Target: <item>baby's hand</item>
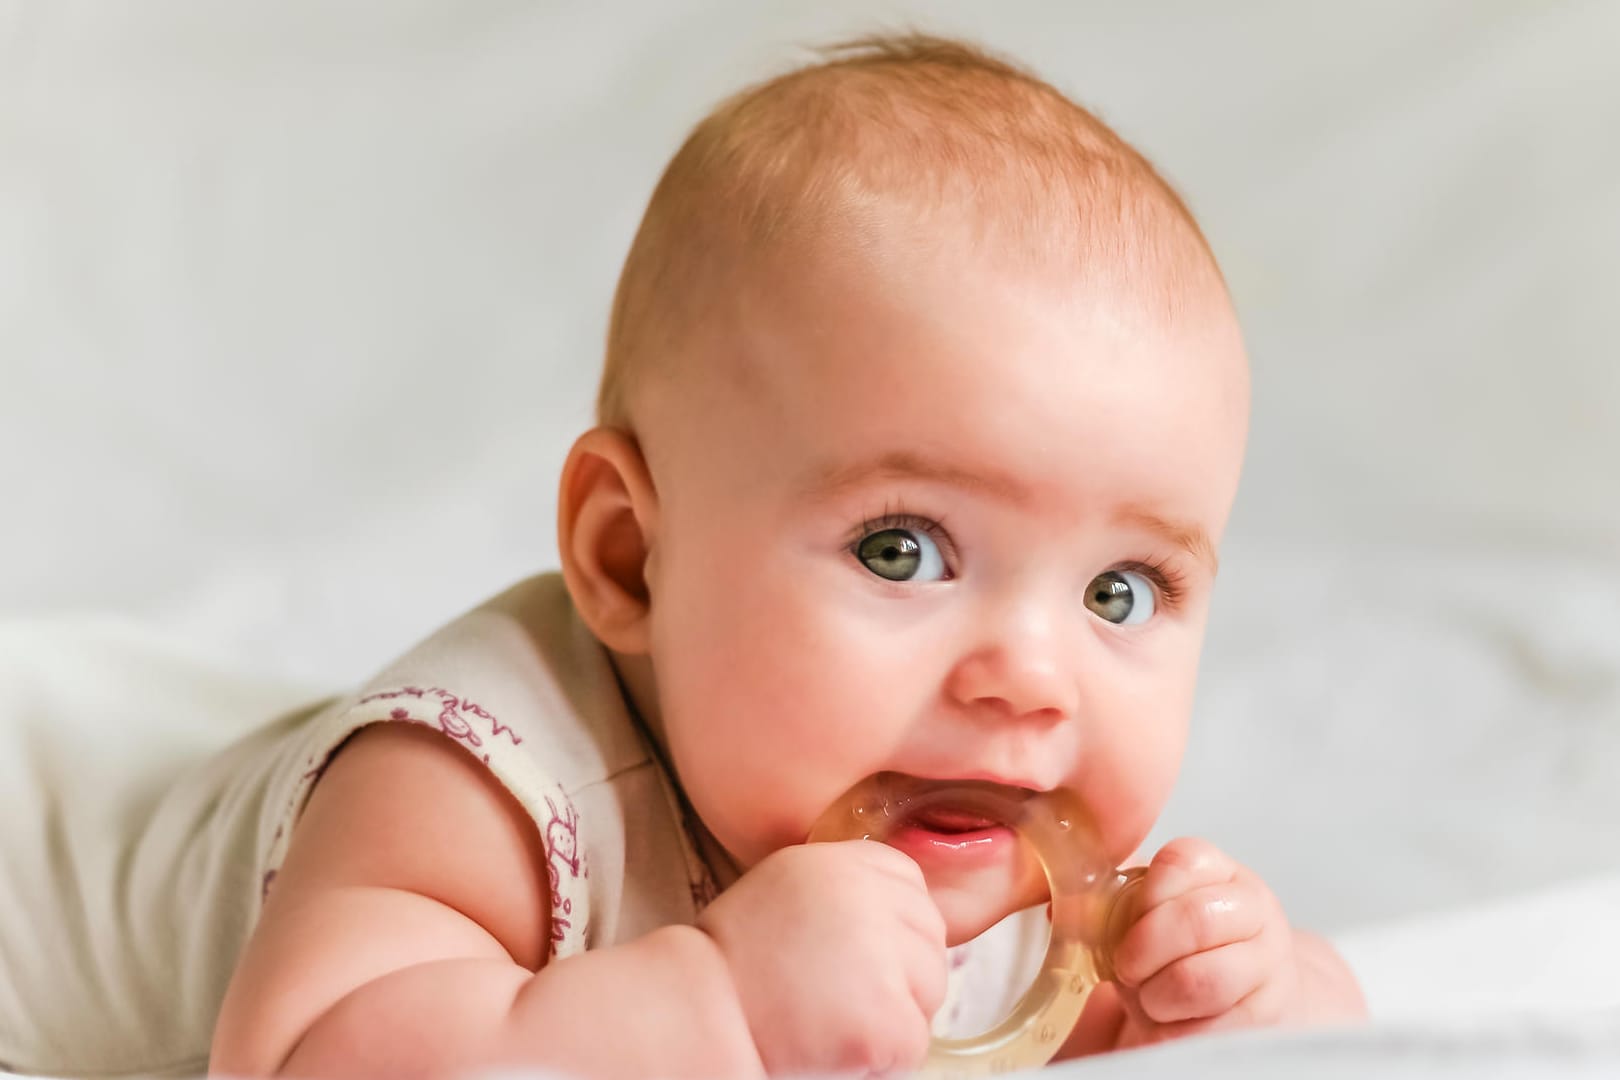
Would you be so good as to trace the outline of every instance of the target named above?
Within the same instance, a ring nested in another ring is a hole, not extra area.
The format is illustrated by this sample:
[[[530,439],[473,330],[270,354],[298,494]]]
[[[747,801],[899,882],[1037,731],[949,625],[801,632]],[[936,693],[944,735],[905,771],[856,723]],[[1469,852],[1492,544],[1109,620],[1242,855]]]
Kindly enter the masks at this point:
[[[1214,1030],[1286,1023],[1297,1018],[1300,1007],[1300,971],[1293,934],[1277,899],[1259,878],[1205,841],[1182,838],[1167,844],[1153,859],[1132,901],[1136,920],[1117,945],[1113,959],[1118,993],[1126,1015],[1116,1046],[1121,1048]]]
[[[928,1045],[931,1017],[943,1001],[947,978],[946,927],[915,862],[894,849],[869,840],[795,846],[779,850],[757,864],[700,915],[697,925],[717,943],[727,962],[755,1044],[768,1074],[908,1071],[920,1065]]]

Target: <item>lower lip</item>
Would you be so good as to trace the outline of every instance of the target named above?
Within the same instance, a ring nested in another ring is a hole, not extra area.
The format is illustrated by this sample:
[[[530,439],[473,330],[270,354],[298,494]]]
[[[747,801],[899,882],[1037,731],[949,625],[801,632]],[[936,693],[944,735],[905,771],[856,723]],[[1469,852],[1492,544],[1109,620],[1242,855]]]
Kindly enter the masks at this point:
[[[940,832],[917,825],[905,825],[890,835],[886,842],[920,863],[926,862],[964,866],[978,866],[1001,859],[1015,847],[1017,837],[1011,828],[1000,825],[960,832]]]

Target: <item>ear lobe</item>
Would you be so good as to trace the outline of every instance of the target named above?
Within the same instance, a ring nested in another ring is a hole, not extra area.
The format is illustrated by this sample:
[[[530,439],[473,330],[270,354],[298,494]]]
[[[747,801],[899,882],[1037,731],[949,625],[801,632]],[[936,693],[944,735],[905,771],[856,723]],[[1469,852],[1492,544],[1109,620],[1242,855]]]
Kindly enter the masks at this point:
[[[583,434],[574,444],[562,471],[558,508],[558,544],[566,585],[582,618],[598,639],[615,652],[633,655],[649,651],[648,617],[652,600],[646,574],[657,516],[656,494],[639,447],[626,432],[599,426]]]

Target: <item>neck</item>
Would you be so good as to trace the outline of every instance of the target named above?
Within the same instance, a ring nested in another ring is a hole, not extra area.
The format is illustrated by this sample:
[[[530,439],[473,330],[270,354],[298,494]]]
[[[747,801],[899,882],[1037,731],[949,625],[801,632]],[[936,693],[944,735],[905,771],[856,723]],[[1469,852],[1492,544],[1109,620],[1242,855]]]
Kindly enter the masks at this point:
[[[676,769],[659,706],[654,670],[650,657],[632,656],[609,651],[610,661],[631,717],[647,734],[680,799],[694,843],[716,877],[718,887],[723,890],[740,876],[741,868],[707,828],[693,808]]]
[[[651,659],[646,656],[635,656],[609,651],[610,662],[627,706],[634,720],[648,733],[666,767],[671,765],[668,741],[661,715]]]

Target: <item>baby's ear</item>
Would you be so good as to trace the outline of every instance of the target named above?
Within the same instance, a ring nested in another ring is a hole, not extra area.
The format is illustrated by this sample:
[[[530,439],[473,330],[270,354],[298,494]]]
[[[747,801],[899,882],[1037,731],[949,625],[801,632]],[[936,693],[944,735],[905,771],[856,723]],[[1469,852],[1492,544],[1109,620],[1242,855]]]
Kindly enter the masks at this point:
[[[649,650],[650,595],[645,571],[657,517],[657,496],[639,446],[627,432],[599,426],[578,437],[562,469],[558,508],[558,545],[566,584],[582,619],[600,641],[613,651],[634,656]]]

